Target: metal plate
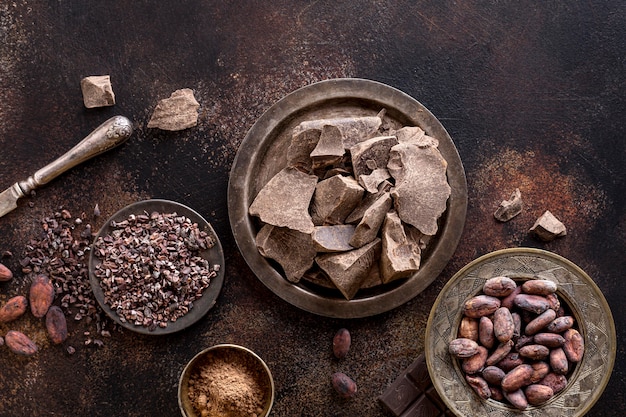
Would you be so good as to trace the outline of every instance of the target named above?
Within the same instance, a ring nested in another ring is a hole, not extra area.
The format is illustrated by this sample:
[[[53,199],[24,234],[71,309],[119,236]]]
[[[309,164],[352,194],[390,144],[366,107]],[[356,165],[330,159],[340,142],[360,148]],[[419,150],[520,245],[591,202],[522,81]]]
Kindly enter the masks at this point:
[[[360,79],[333,79],[306,86],[288,95],[269,108],[255,123],[242,142],[231,169],[228,192],[228,203],[231,228],[240,251],[253,272],[267,287],[284,300],[304,310],[327,317],[348,318],[365,317],[388,311],[408,301],[426,288],[438,276],[454,253],[463,230],[467,206],[467,187],[464,169],[456,148],[448,133],[438,120],[421,104],[403,92],[381,83]],[[438,232],[422,255],[422,265],[419,271],[407,279],[359,291],[354,299],[347,301],[338,291],[321,288],[303,281],[295,285],[286,280],[270,262],[259,254],[254,242],[260,224],[248,214],[248,208],[259,191],[276,173],[286,166],[286,152],[291,140],[291,131],[300,121],[347,116],[374,116],[382,109],[386,109],[386,121],[402,126],[418,126],[439,140],[439,150],[448,163],[447,174],[451,192],[446,212],[440,219]]]
[[[586,273],[567,259],[547,251],[527,248],[515,248],[493,252],[475,260],[458,272],[443,288],[433,306],[426,329],[425,355],[433,384],[446,405],[459,416],[486,415],[498,417],[523,416],[541,417],[582,416],[591,409],[607,385],[614,365],[616,352],[616,338],[615,327],[610,309],[601,291]],[[466,382],[457,361],[453,360],[448,350],[449,342],[456,337],[462,314],[460,308],[466,300],[480,292],[486,279],[503,275],[518,280],[531,279],[536,276],[554,281],[558,286],[557,295],[571,309],[585,344],[585,351],[582,361],[578,363],[570,376],[566,388],[544,404],[536,407],[531,406],[522,412],[495,401],[480,399]]]
[[[213,265],[221,265],[216,277],[212,278],[209,287],[205,289],[201,297],[193,303],[193,308],[186,314],[174,322],[170,322],[167,327],[163,328],[158,327],[151,331],[143,326],[137,326],[128,322],[121,322],[119,316],[105,303],[104,296],[99,280],[95,275],[95,268],[101,261],[94,253],[93,244],[89,260],[89,279],[95,297],[101,307],[109,317],[121,326],[138,333],[154,335],[161,335],[173,333],[184,329],[201,319],[214,305],[223,285],[225,268],[223,250],[220,241],[211,225],[199,213],[184,205],[176,202],[165,200],[154,199],[137,202],[129,205],[115,213],[100,229],[94,240],[109,233],[111,222],[125,220],[131,214],[137,214],[157,212],[165,214],[174,213],[187,217],[198,225],[200,229],[213,237],[216,243],[214,247],[200,252],[199,255]]]

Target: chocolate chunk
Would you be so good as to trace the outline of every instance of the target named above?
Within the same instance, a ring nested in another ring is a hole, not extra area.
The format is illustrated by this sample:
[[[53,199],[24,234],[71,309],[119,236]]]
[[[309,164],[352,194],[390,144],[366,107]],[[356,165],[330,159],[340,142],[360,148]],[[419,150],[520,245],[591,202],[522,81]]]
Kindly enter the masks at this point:
[[[549,211],[545,211],[543,215],[539,217],[533,226],[531,227],[530,232],[535,234],[540,239],[547,242],[553,240],[558,237],[565,236],[566,234],[566,226],[561,222]]]
[[[147,125],[148,128],[156,128],[169,131],[177,131],[186,129],[197,125],[199,104],[195,98],[192,90],[188,88],[173,91],[169,98],[160,100],[157,105]]]
[[[520,189],[518,187],[511,196],[509,200],[505,200],[501,202],[498,208],[494,214],[494,216],[498,221],[505,222],[510,220],[514,217],[521,213],[523,206]]]

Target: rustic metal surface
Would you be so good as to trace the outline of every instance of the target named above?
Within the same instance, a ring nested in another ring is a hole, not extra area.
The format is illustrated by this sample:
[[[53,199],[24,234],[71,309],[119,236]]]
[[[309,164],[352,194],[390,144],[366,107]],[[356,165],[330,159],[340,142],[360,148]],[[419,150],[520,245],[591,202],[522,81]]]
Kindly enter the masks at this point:
[[[577,266],[566,259],[547,251],[531,248],[510,248],[489,253],[470,263],[451,278],[435,301],[427,326],[425,352],[430,374],[440,376],[433,378],[433,384],[447,405],[459,415],[484,415],[504,417],[519,416],[583,416],[600,397],[608,382],[614,366],[617,346],[616,335],[612,313],[603,295],[589,276]],[[456,361],[452,359],[448,348],[450,341],[457,337],[457,332],[462,316],[462,306],[466,300],[480,292],[487,279],[503,275],[522,281],[539,277],[557,283],[559,299],[572,311],[578,329],[585,341],[585,351],[583,359],[572,367],[573,371],[568,375],[568,387],[541,406],[531,407],[522,412],[492,400],[486,401],[480,400],[467,386],[463,372]]]
[[[420,103],[397,89],[369,80],[344,78],[323,81],[301,88],[278,101],[261,116],[249,131],[240,147],[231,169],[228,194],[229,216],[234,238],[244,258],[260,280],[284,300],[307,311],[328,317],[343,318],[362,318],[388,311],[411,299],[434,281],[453,255],[463,231],[467,206],[467,188],[465,172],[454,143],[441,123]],[[291,142],[293,129],[303,121],[335,118],[375,116],[384,108],[386,122],[395,126],[419,126],[440,142],[438,148],[447,163],[447,176],[451,191],[446,210],[440,220],[438,233],[429,240],[428,247],[424,250],[419,271],[406,280],[358,292],[354,298],[347,300],[337,291],[325,290],[302,280],[297,284],[290,283],[268,260],[260,255],[255,243],[259,222],[247,213],[253,200],[269,180],[287,165],[287,151]]]
[[[4,189],[58,157],[106,119],[118,113],[130,117],[137,129],[127,143],[62,175],[19,203],[18,208],[0,219],[0,251],[14,254],[0,260],[17,273],[12,282],[0,283],[0,302],[28,290],[18,262],[29,239],[41,233],[40,220],[63,205],[75,215],[99,205],[103,216],[92,220],[93,231],[118,209],[144,198],[162,198],[182,202],[202,214],[214,227],[224,246],[226,269],[223,291],[207,317],[184,331],[158,338],[117,331],[100,347],[84,344],[86,332],[95,332],[90,324],[70,320],[70,338],[63,347],[48,344],[42,323],[27,315],[12,326],[29,334],[41,348],[35,358],[19,358],[0,347],[0,416],[88,415],[177,416],[176,385],[184,364],[203,348],[220,343],[242,344],[258,353],[272,370],[277,390],[272,416],[328,416],[386,415],[376,398],[423,351],[426,319],[439,291],[455,272],[474,259],[493,250],[521,246],[544,248],[572,260],[595,280],[615,313],[618,343],[616,366],[605,391],[588,416],[626,415],[625,316],[619,312],[625,297],[626,243],[625,92],[626,6],[622,1],[550,2],[482,2],[400,1],[391,3],[279,0],[271,2],[163,1],[13,1],[0,3],[0,189]],[[229,228],[226,197],[229,171],[235,154],[247,131],[266,109],[288,93],[318,80],[353,76],[380,81],[417,98],[440,120],[455,141],[467,175],[469,201],[465,230],[454,256],[434,283],[408,303],[389,312],[365,319],[326,319],[296,309],[273,294],[254,276],[238,251]],[[163,132],[145,128],[157,101],[184,87],[191,88],[201,106],[198,127],[179,132]],[[84,109],[79,83],[84,76],[110,74],[117,105],[103,109]],[[569,228],[567,236],[546,244],[536,241],[526,232],[547,208]],[[504,225],[493,220],[493,211],[518,186],[525,203],[523,213]],[[337,397],[329,382],[334,371],[343,371],[359,383],[359,394],[348,402]],[[349,356],[341,361],[333,360],[330,344],[338,327],[350,328],[353,342]],[[76,354],[66,354],[66,345],[75,346]]]

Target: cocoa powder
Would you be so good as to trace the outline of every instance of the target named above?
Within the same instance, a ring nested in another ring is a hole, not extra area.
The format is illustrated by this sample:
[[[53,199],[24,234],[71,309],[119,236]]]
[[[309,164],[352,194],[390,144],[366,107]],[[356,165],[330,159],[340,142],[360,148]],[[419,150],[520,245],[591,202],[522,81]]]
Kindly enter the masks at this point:
[[[198,416],[205,417],[258,417],[263,413],[264,405],[264,387],[262,370],[251,361],[233,352],[228,351],[217,355],[213,355],[199,363],[191,373],[188,384],[188,392],[189,398]]]

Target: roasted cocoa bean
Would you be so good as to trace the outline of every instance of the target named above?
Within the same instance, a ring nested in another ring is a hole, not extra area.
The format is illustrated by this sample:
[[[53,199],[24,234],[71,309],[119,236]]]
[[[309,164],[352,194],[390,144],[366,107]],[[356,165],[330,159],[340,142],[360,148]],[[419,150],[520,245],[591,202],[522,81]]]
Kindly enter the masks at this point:
[[[502,402],[505,400],[503,393],[500,387],[491,385],[489,386],[491,393],[491,399]]]
[[[529,404],[536,406],[543,403],[552,398],[554,394],[553,389],[545,385],[535,384],[531,384],[524,389],[525,395]]]
[[[333,339],[332,347],[334,356],[338,359],[342,359],[346,357],[349,351],[351,344],[351,336],[349,331],[344,328],[340,328],[336,333]]]
[[[487,359],[486,364],[487,366],[494,365],[501,361],[511,350],[513,346],[513,342],[514,341],[510,340],[504,343],[501,343]]]
[[[476,319],[468,317],[463,317],[460,324],[458,333],[458,337],[470,339],[478,342],[479,336],[479,321]]]
[[[487,382],[482,377],[474,375],[466,375],[465,378],[468,383],[477,394],[480,397],[485,400],[491,398],[491,391]]]
[[[335,390],[341,397],[346,398],[351,398],[355,396],[358,390],[356,383],[349,377],[346,374],[339,372],[332,374],[332,385]]]
[[[546,326],[546,330],[553,333],[562,333],[573,326],[575,322],[573,316],[562,316],[558,317]]]
[[[18,295],[8,300],[6,304],[0,308],[0,323],[7,323],[17,319],[24,314],[27,308],[28,302],[25,296]]]
[[[51,306],[46,314],[45,323],[48,335],[53,344],[59,344],[63,342],[67,339],[68,334],[67,325],[66,319],[64,314],[60,307],[56,306]]]
[[[550,308],[556,312],[558,313],[558,312],[561,308],[560,300],[559,299],[556,293],[552,293],[545,296],[548,301],[550,304]]]
[[[515,312],[512,312],[511,315],[513,322],[513,334],[512,339],[513,339],[515,343],[519,338],[521,334],[522,328],[522,319],[519,313]]]
[[[552,309],[548,309],[539,315],[534,319],[527,324],[525,328],[525,335],[533,335],[543,329],[549,324],[556,318],[556,312]]]
[[[551,348],[561,347],[564,345],[565,341],[564,337],[558,334],[554,333],[549,333],[545,332],[543,333],[538,333],[534,335],[534,342],[545,346]]]
[[[480,317],[479,326],[479,340],[482,345],[489,349],[493,347],[495,343],[495,337],[493,327],[493,321],[488,317]]]
[[[43,275],[38,275],[33,280],[30,287],[29,299],[31,311],[34,316],[38,318],[41,318],[45,316],[53,301],[55,292],[53,285],[47,276]]]
[[[489,384],[499,386],[501,383],[502,379],[505,375],[505,371],[500,368],[496,366],[486,366],[482,371],[482,376]]]
[[[515,281],[508,277],[504,276],[499,276],[497,277],[491,278],[486,281],[483,286],[483,291],[485,295],[496,297],[505,297],[511,294],[517,287]]]
[[[513,369],[506,374],[501,381],[501,385],[502,389],[506,392],[513,392],[529,384],[530,383],[530,379],[533,373],[533,367],[527,364],[522,364]]]
[[[511,294],[505,297],[501,300],[501,307],[505,307],[511,309],[509,310],[513,309],[514,305],[514,300],[517,295],[521,294],[522,290],[522,286],[517,286]]]
[[[518,307],[523,310],[528,311],[535,314],[540,314],[550,308],[550,304],[546,298],[542,296],[537,295],[525,294],[518,294],[514,299],[514,305]]]
[[[569,369],[569,365],[568,360],[563,349],[564,348],[555,348],[550,351],[549,358],[550,365],[553,371],[558,374],[566,375]]]
[[[468,358],[465,358],[462,363],[462,367],[463,371],[467,374],[475,374],[479,372],[484,368],[485,364],[488,354],[488,350],[482,346],[478,346],[478,352],[474,355]]]
[[[550,371],[550,366],[547,362],[543,361],[538,361],[540,362],[535,362],[531,364],[533,370],[533,374],[531,375],[530,382],[534,384],[542,380]]]
[[[582,335],[575,329],[569,329],[564,332],[563,337],[565,341],[562,348],[566,356],[569,361],[574,363],[581,362],[584,352],[584,341]]]
[[[543,385],[550,387],[553,391],[555,395],[560,392],[566,387],[567,383],[567,378],[563,375],[557,374],[553,372],[550,372],[540,381],[537,383]]]
[[[463,311],[464,315],[473,318],[478,318],[492,314],[499,308],[501,303],[499,299],[495,297],[484,295],[477,295],[465,302]]]
[[[506,400],[508,400],[511,405],[520,410],[525,410],[528,406],[528,402],[523,391],[519,388],[518,390],[510,392],[503,390],[503,394]]]
[[[543,360],[549,356],[550,352],[549,348],[543,345],[537,344],[530,344],[532,345],[527,345],[523,347],[519,350],[520,355],[526,358],[533,360]]]
[[[10,280],[13,278],[13,274],[11,270],[7,267],[4,264],[0,263],[0,282],[5,282]]]
[[[526,281],[522,285],[522,291],[527,294],[540,295],[546,295],[555,293],[557,289],[557,284],[553,281],[542,279],[534,279]]]
[[[529,344],[536,343],[534,342],[534,338],[533,336],[521,335],[515,344],[515,348],[518,352],[521,347],[522,347]]]
[[[6,346],[14,353],[20,355],[27,356],[31,356],[35,354],[38,350],[36,344],[24,334],[21,332],[13,330],[9,330],[4,337]]]
[[[494,334],[496,338],[500,343],[504,343],[512,339],[515,328],[512,316],[510,310],[504,307],[500,307],[494,312],[493,319]]]
[[[452,340],[449,344],[449,352],[454,356],[458,358],[467,358],[472,356],[478,353],[478,344],[474,341],[470,339],[464,338],[459,338]]]
[[[519,352],[511,352],[496,364],[496,366],[502,369],[505,373],[510,371],[520,365],[524,363],[524,358],[520,356]]]

